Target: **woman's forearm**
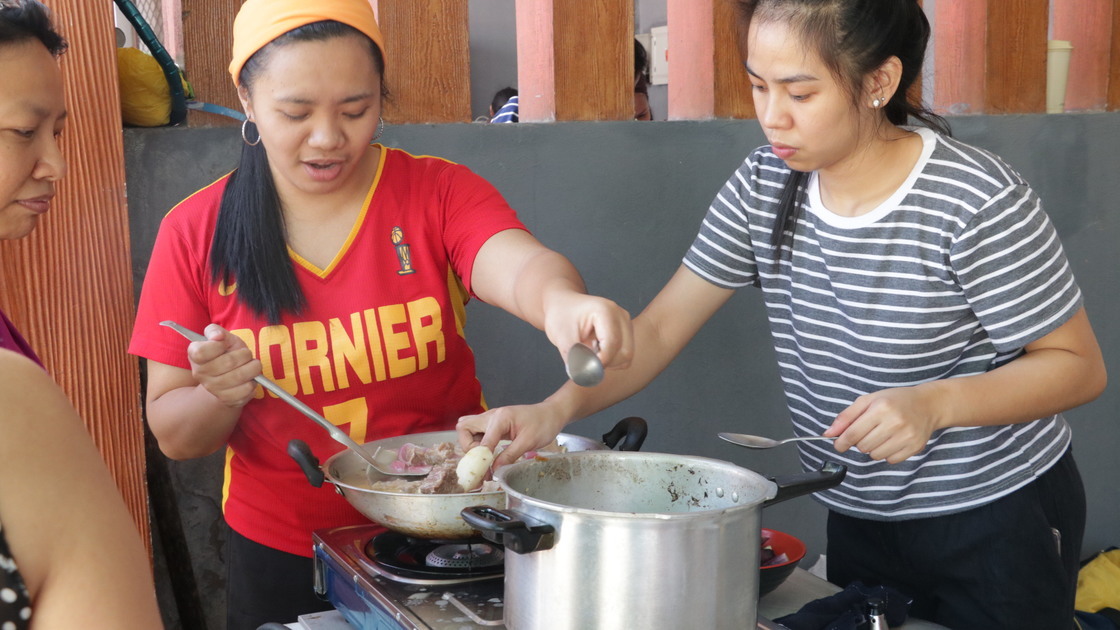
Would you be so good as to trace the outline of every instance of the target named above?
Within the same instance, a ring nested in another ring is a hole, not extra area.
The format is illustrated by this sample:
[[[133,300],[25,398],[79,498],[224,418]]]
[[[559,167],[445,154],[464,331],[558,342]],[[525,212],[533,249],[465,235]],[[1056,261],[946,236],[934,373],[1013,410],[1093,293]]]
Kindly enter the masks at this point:
[[[1029,345],[1025,354],[997,369],[976,376],[941,380],[922,386],[936,389],[939,397],[947,402],[946,412],[939,422],[941,429],[950,426],[978,426],[1021,423],[1049,416],[1086,403],[1096,398],[1105,388],[1107,378],[1104,360],[1083,309],[1061,327],[1037,342]]]
[[[201,386],[196,385],[174,389],[149,402],[147,408],[147,418],[152,431],[165,455],[173,459],[180,460],[206,456],[224,447],[240,416],[241,408],[230,407],[223,404]]]

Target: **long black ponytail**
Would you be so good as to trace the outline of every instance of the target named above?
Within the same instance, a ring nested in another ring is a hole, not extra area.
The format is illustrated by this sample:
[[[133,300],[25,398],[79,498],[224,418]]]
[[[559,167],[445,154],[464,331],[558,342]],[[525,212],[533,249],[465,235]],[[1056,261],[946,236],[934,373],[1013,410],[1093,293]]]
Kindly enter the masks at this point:
[[[249,122],[244,129],[245,139],[238,167],[230,176],[223,194],[210,254],[211,281],[229,286],[236,282],[237,299],[274,325],[284,312],[299,313],[306,307],[306,299],[299,285],[289,253],[281,203],[270,169],[267,153],[261,143],[249,144],[257,134],[256,126]],[[251,92],[253,84],[274,47],[296,42],[317,41],[356,35],[369,41],[376,69],[384,78],[384,59],[377,45],[355,28],[335,21],[323,21],[306,25],[286,33],[259,50],[244,65],[239,76],[239,83]],[[383,80],[382,94],[386,94]]]
[[[277,323],[284,311],[299,313],[305,306],[305,299],[297,281],[288,251],[280,199],[273,180],[266,151],[261,144],[247,144],[243,144],[239,167],[231,173],[223,195],[210,255],[212,281],[231,286],[237,283],[237,299],[268,319],[269,323]],[[255,124],[246,123],[246,135],[255,132]]]
[[[847,89],[854,104],[861,98],[864,77],[894,56],[901,61],[902,71],[898,88],[883,108],[887,120],[894,125],[905,125],[915,121],[940,133],[950,135],[949,124],[914,97],[912,88],[920,75],[931,30],[928,21],[918,0],[739,0],[740,32],[746,34],[751,20],[782,21],[801,35],[803,41],[814,48],[824,63]],[[775,249],[792,240],[797,221],[801,195],[808,181],[808,173],[793,170],[789,175],[780,199],[778,216],[770,238]]]

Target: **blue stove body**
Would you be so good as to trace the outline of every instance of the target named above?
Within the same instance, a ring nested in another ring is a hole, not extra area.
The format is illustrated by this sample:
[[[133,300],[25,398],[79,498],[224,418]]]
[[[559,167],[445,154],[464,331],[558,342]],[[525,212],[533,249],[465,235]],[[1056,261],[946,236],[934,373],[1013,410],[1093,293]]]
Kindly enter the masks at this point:
[[[501,575],[455,580],[401,578],[390,574],[370,558],[366,550],[373,536],[385,530],[378,527],[361,525],[314,532],[315,588],[317,593],[329,601],[356,630],[469,630],[475,628],[505,628],[502,621],[504,583]]]

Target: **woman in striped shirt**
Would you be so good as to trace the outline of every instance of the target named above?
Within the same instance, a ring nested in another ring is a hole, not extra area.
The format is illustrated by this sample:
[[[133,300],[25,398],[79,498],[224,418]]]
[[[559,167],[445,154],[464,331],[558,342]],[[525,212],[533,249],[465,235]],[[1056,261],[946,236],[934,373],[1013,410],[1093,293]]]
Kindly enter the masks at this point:
[[[630,369],[612,371],[601,386],[588,390],[567,385],[540,405],[499,409],[460,420],[462,442],[492,445],[508,434],[516,439],[496,463],[500,465],[549,440],[566,424],[632,395],[651,381],[740,286],[762,289],[795,433],[837,437],[832,446],[804,442],[799,449],[806,468],[835,460],[850,469],[843,485],[816,495],[829,509],[828,578],[841,587],[856,580],[890,585],[914,598],[911,614],[954,628],[1071,628],[1077,567],[1085,516],[1084,491],[1070,450],[1071,432],[1061,412],[1097,398],[1106,384],[1104,364],[1077,286],[1051,223],[1029,185],[998,157],[950,138],[945,122],[909,98],[924,55],[930,27],[917,0],[740,0],[747,63],[758,119],[770,143],[754,151],[718,194],[679,270],[634,323],[635,355]]]

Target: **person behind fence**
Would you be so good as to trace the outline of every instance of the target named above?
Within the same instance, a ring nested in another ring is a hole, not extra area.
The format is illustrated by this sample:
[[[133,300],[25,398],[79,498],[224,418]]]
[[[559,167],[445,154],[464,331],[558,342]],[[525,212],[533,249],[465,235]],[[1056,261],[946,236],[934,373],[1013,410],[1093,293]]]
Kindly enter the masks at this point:
[[[0,627],[9,630],[36,628],[162,628],[147,552],[120,493],[80,418],[21,335],[0,311],[0,459]],[[0,0],[0,163],[0,240],[22,239],[35,229],[41,217],[51,210],[58,183],[68,169],[58,143],[68,118],[58,60],[68,45],[52,24],[49,9],[35,0]]]
[[[506,87],[496,92],[492,100],[489,110],[490,122],[494,123],[511,122],[519,122],[518,101],[518,91],[512,87]]]
[[[649,58],[646,50],[639,40],[635,39],[634,44],[635,73],[634,82],[634,96],[635,120],[642,121],[653,121],[653,114],[649,99],[648,88],[651,83]]]
[[[540,404],[501,408],[460,420],[460,443],[493,445],[508,435],[515,439],[497,461],[500,466],[549,441],[567,424],[636,393],[659,374],[738,287],[761,288],[795,435],[836,437],[835,442],[800,442],[801,463],[810,469],[831,461],[849,468],[843,485],[814,495],[828,508],[827,576],[834,584],[883,584],[914,597],[911,614],[957,630],[1069,629],[1073,623],[1077,569],[1086,516],[1085,493],[1071,449],[1071,429],[1061,412],[1095,399],[1106,386],[1105,366],[1077,283],[1053,225],[1028,182],[998,156],[950,137],[946,124],[914,98],[931,28],[917,0],[740,0],[745,65],[760,126],[769,143],[752,152],[715,197],[677,273],[634,321],[635,354],[630,368],[613,372],[595,389],[564,387]]]
[[[625,365],[631,351],[629,314],[609,300],[587,295],[579,275],[566,258],[538,243],[494,187],[465,167],[436,157],[421,157],[376,143],[383,133],[382,100],[392,61],[367,0],[247,0],[235,18],[231,72],[246,115],[241,159],[237,169],[179,203],[162,220],[142,290],[130,351],[147,359],[147,420],[165,455],[182,460],[225,451],[224,517],[228,525],[228,629],[255,628],[264,622],[286,622],[327,607],[313,590],[312,530],[369,522],[330,487],[313,488],[285,452],[290,439],[303,439],[321,462],[342,448],[326,432],[254,382],[258,374],[271,378],[362,443],[400,435],[451,429],[459,416],[484,410],[471,348],[464,336],[464,307],[470,295],[502,309],[543,330],[558,349],[557,370],[575,342],[599,343],[601,360],[609,366]],[[168,319],[205,334],[207,341],[189,343],[159,323]]]

